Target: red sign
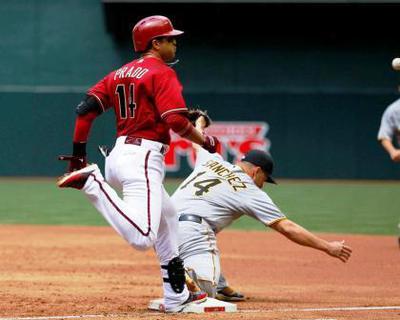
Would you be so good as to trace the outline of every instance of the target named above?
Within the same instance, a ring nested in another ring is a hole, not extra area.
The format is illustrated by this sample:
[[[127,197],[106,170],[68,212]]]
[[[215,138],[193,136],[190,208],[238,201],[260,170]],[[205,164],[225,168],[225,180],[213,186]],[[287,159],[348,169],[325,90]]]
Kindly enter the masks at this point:
[[[265,137],[269,129],[269,125],[265,122],[213,122],[213,124],[206,130],[207,134],[215,136],[221,141],[222,149],[220,153],[226,160],[229,153],[231,155],[236,159],[239,158],[245,153],[251,149],[260,149],[269,151],[270,145],[270,141]],[[191,142],[173,133],[171,135],[172,139],[170,144],[170,148],[165,158],[165,162],[167,171],[178,171],[180,168],[180,162],[182,157],[185,156],[190,167],[194,168],[194,154]]]

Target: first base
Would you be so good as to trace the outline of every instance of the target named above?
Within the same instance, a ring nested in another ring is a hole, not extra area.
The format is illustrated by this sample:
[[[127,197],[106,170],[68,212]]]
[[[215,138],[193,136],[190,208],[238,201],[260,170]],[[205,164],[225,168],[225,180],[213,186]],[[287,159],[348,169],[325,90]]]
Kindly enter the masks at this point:
[[[236,304],[226,302],[222,301],[212,298],[207,298],[206,301],[197,304],[195,303],[188,304],[181,312],[184,313],[196,313],[217,312],[236,312],[237,308]],[[155,300],[151,300],[148,307],[151,310],[159,311],[163,312],[165,310],[164,303],[163,299],[157,299]]]

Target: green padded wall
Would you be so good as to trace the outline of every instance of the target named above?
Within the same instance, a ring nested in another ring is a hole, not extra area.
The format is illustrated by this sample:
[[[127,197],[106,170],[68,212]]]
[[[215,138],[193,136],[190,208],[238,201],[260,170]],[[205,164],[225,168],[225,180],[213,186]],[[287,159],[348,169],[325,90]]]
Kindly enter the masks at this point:
[[[184,93],[188,104],[205,106],[215,120],[227,121],[231,120],[266,121],[270,126],[268,136],[272,144],[271,151],[276,161],[276,176],[292,178],[351,178],[396,179],[400,177],[399,167],[391,162],[376,140],[381,115],[387,105],[397,98],[398,75],[390,68],[390,60],[400,53],[400,47],[397,42],[395,23],[399,7],[343,5],[339,6],[294,5],[160,4],[104,4],[95,0],[35,0],[0,1],[1,22],[0,56],[2,63],[0,69],[0,104],[1,108],[0,129],[3,144],[0,160],[0,176],[54,176],[62,173],[65,164],[56,161],[57,154],[70,152],[75,107],[88,87],[97,81],[108,72],[134,57],[130,36],[130,30],[134,21],[148,14],[164,14],[170,16],[179,28],[185,29],[186,34],[178,43],[179,62],[176,69],[185,88]],[[90,137],[89,156],[92,161],[101,161],[96,151],[97,144],[112,144],[115,132],[112,112],[97,119]],[[372,22],[376,12],[385,17],[379,24]],[[185,167],[174,176],[182,176],[189,170]]]

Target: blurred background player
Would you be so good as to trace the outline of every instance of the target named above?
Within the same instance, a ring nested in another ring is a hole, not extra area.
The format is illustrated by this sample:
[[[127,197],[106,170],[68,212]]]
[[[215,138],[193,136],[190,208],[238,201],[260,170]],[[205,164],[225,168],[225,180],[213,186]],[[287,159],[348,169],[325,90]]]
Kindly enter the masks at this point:
[[[262,189],[265,182],[276,183],[271,175],[273,171],[273,160],[265,151],[257,150],[252,150],[246,153],[243,158],[234,165],[226,161],[217,153],[212,154],[199,146],[194,145],[197,157],[194,170],[184,182],[180,185],[171,198],[178,212],[179,218],[179,248],[180,254],[190,275],[201,289],[207,292],[209,296],[229,301],[239,301],[245,298],[229,286],[222,274],[220,263],[220,254],[215,235],[243,215],[248,215],[282,234],[295,243],[322,251],[333,257],[345,262],[350,258],[352,249],[341,241],[327,241],[318,237],[287,218]],[[201,133],[210,121],[201,116],[196,120],[196,127]]]
[[[61,156],[61,160],[70,160],[69,172],[57,182],[60,187],[70,187],[81,189],[93,204],[115,230],[131,245],[140,251],[154,247],[160,262],[163,283],[165,309],[169,312],[180,312],[188,303],[204,301],[207,296],[204,292],[190,293],[185,286],[185,275],[182,260],[178,257],[177,234],[178,223],[176,213],[163,184],[165,171],[164,156],[170,142],[170,129],[183,137],[201,145],[211,152],[216,152],[217,140],[199,133],[187,119],[187,109],[182,94],[182,87],[174,70],[169,67],[166,63],[174,61],[177,47],[176,37],[184,32],[174,29],[170,20],[163,16],[150,16],[139,21],[132,30],[133,41],[135,51],[141,53],[141,57],[110,73],[88,90],[86,98],[76,108],[77,115],[73,140],[73,156]],[[86,166],[86,143],[93,120],[109,108],[114,108],[117,124],[117,139],[115,145],[106,162],[106,177],[108,182],[122,190],[123,200],[105,181],[97,165]]]
[[[378,135],[378,140],[389,155],[392,161],[398,163],[400,162],[400,148],[399,150],[400,142],[400,99],[397,99],[386,108],[382,116],[379,130]],[[400,235],[399,233],[398,242],[400,248]],[[398,226],[400,232],[400,222]]]
[[[392,161],[396,162],[400,162],[400,149],[398,148],[400,144],[400,99],[397,99],[386,108],[382,116],[379,130],[378,135],[378,139],[383,147],[389,155]]]

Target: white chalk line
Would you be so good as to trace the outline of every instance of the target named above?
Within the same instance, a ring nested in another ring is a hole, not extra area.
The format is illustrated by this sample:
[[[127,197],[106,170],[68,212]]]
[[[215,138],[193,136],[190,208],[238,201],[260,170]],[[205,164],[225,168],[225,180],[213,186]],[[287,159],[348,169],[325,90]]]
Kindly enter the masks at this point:
[[[314,318],[316,319],[312,318],[311,319],[309,318],[305,319],[291,319],[294,320],[338,320],[335,318]]]
[[[30,317],[24,317],[4,318],[0,318],[0,320],[36,320],[55,319],[68,319],[87,318],[94,318],[107,317],[109,316],[101,315],[76,315],[74,316],[50,316]]]
[[[383,306],[381,307],[377,306],[374,306],[370,307],[340,307],[320,308],[311,308],[295,309],[297,308],[289,309],[277,309],[273,311],[281,311],[285,312],[296,311],[310,312],[315,311],[358,311],[379,310],[400,310],[400,306]]]
[[[262,310],[256,309],[238,310],[238,312],[248,313],[267,312],[303,312],[326,311],[358,311],[381,310],[400,310],[400,306],[372,306],[370,307],[340,307],[318,308],[296,308],[276,309]],[[0,320],[2,320],[1,317]]]
[[[319,308],[298,308],[276,309],[270,309],[264,310],[256,309],[238,310],[237,313],[251,313],[274,312],[304,312],[327,311],[360,311],[383,310],[400,310],[400,306],[372,306],[368,307],[341,307]],[[98,318],[121,317],[131,317],[136,314],[92,314],[90,315],[78,315],[56,316],[48,316],[26,317],[8,317],[0,318],[0,320],[41,320],[54,319],[52,320],[61,319],[68,319],[91,318]],[[148,312],[139,314],[143,316],[148,315],[155,315],[159,312]],[[322,318],[320,319],[313,319],[316,320],[336,320],[332,318]]]

